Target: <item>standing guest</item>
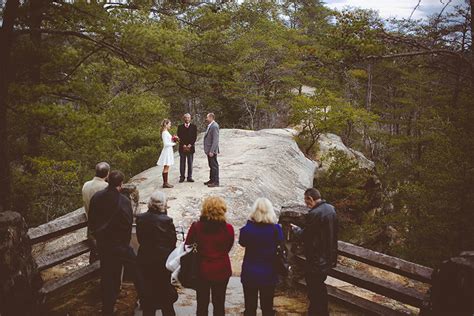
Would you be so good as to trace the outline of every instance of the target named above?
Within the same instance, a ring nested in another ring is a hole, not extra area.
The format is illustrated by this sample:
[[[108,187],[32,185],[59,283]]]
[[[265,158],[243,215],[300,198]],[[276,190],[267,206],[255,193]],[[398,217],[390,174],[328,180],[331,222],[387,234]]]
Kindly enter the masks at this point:
[[[209,181],[203,183],[209,187],[219,187],[219,165],[217,160],[217,156],[219,153],[219,126],[215,119],[214,113],[207,113],[206,119],[208,126],[204,138],[204,151],[208,159],[208,163],[210,168],[210,177]]]
[[[95,193],[104,189],[108,186],[107,180],[110,170],[110,165],[106,162],[101,162],[96,165],[95,170],[95,177],[91,180],[84,183],[82,190],[82,195],[86,217],[88,217],[90,200]],[[97,260],[98,256],[96,248],[96,243],[93,237],[90,233],[89,229],[87,229],[87,236],[90,243],[91,249],[89,257],[89,262],[91,263]]]
[[[193,158],[195,151],[195,144],[197,137],[197,129],[196,125],[191,123],[191,115],[187,112],[183,117],[184,123],[178,126],[178,130],[177,134],[180,140],[179,146],[180,164],[180,177],[179,181],[180,183],[184,182],[185,177],[186,165],[186,161],[188,166],[187,179],[188,182],[194,182],[192,177],[193,167]]]
[[[227,206],[224,200],[219,197],[208,197],[203,202],[200,220],[192,224],[188,232],[185,244],[189,245],[196,243],[200,260],[199,275],[200,279],[196,288],[197,300],[197,316],[208,316],[208,307],[211,293],[212,293],[213,315],[218,316],[225,315],[225,299],[227,284],[232,273],[231,268],[230,259],[228,254],[233,245],[234,239],[234,230],[232,226],[226,222],[225,214],[227,210]]]
[[[157,162],[157,165],[163,166],[163,170],[162,174],[163,180],[163,188],[173,188],[173,186],[168,183],[168,177],[169,167],[174,164],[174,158],[173,147],[177,144],[171,139],[173,138],[169,131],[171,127],[171,121],[168,119],[164,119],[161,124],[161,131],[163,146],[160,156]]]
[[[310,188],[305,191],[304,196],[305,205],[310,209],[306,216],[304,230],[292,224],[292,229],[296,236],[302,239],[304,246],[304,252],[306,257],[305,276],[308,292],[309,303],[308,315],[329,315],[328,306],[328,299],[327,288],[325,283],[329,270],[337,265],[337,237],[338,227],[335,209],[332,205],[321,199],[321,194],[316,188]]]
[[[95,193],[106,188],[108,184],[106,180],[109,174],[110,170],[110,165],[106,162],[101,162],[96,165],[95,170],[95,177],[91,180],[84,183],[82,190],[82,196],[84,204],[85,213],[88,217],[90,200]]]
[[[114,306],[120,290],[122,268],[125,267],[134,281],[136,289],[141,300],[142,296],[142,280],[137,267],[136,256],[130,245],[133,218],[133,214],[131,202],[128,198],[120,193],[123,184],[124,176],[122,172],[118,171],[111,171],[108,178],[109,184],[107,188],[98,192],[92,197],[89,208],[89,216],[88,227],[91,233],[96,240],[100,263],[102,310],[102,315],[112,315],[114,311]]]
[[[260,304],[263,316],[272,316],[276,314],[273,308],[273,302],[275,287],[278,281],[278,275],[274,264],[277,255],[276,250],[277,246],[283,239],[283,235],[281,227],[277,223],[277,218],[272,205],[268,199],[264,198],[260,198],[255,201],[252,208],[250,217],[245,226],[240,229],[240,233],[239,244],[245,248],[245,254],[242,266],[241,281],[243,285],[245,305],[244,316],[255,316],[257,311],[257,303],[259,295],[260,297]]]
[[[141,303],[144,316],[154,316],[157,309],[161,309],[164,316],[174,316],[175,312],[172,304],[177,300],[177,293],[174,287],[170,282],[171,278],[171,273],[166,269],[165,264],[168,256],[174,249],[176,245],[176,230],[172,219],[167,214],[167,200],[166,196],[163,192],[155,191],[150,197],[148,204],[148,212],[138,215],[136,220],[137,228],[137,238],[140,245],[138,251],[138,263],[144,282],[144,297]]]

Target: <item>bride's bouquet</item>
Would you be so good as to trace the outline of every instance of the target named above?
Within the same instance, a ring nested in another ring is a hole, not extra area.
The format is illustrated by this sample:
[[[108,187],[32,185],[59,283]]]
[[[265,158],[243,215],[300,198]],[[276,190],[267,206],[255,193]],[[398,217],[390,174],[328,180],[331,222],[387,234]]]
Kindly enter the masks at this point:
[[[177,135],[173,135],[175,136],[172,136],[172,141],[176,143],[178,143],[180,140],[178,136]]]

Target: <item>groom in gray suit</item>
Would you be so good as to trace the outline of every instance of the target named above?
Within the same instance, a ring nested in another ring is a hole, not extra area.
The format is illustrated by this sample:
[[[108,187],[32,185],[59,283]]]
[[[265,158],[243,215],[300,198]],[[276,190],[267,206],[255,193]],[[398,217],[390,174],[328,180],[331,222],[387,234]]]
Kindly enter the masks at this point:
[[[204,151],[208,159],[208,163],[210,168],[210,180],[204,183],[206,185],[209,187],[219,187],[219,165],[217,159],[217,154],[219,154],[219,125],[215,121],[215,117],[214,113],[208,113],[205,120],[209,123],[204,137]]]

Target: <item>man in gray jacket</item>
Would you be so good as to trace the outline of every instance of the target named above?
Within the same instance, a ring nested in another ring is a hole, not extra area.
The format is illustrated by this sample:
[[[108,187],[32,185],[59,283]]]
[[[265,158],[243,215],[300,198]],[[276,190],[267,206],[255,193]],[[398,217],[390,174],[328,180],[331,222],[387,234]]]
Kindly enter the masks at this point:
[[[310,304],[308,311],[308,316],[325,316],[329,315],[328,306],[328,296],[325,281],[331,268],[336,266],[337,262],[337,242],[338,227],[337,218],[334,206],[323,200],[319,191],[313,187],[305,191],[304,198],[306,206],[310,209],[305,218],[305,227],[302,229],[292,224],[292,229],[296,236],[302,239],[304,246],[304,251],[306,259],[305,276]]]
[[[208,163],[210,168],[210,177],[209,181],[203,183],[209,187],[219,187],[219,165],[217,160],[217,156],[219,153],[219,126],[215,120],[215,116],[214,113],[208,113],[205,120],[209,123],[204,137],[204,151],[208,159]]]

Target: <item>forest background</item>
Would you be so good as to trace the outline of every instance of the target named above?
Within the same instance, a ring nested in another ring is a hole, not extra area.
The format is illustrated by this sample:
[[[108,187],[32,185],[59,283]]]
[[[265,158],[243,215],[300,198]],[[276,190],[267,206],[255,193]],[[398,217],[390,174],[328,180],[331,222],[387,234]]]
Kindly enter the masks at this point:
[[[154,165],[161,150],[159,124],[167,116],[177,123],[183,113],[190,112],[202,130],[206,112],[215,112],[221,127],[255,129],[300,125],[304,129],[297,141],[308,156],[313,157],[318,154],[317,141],[321,133],[332,132],[341,136],[345,144],[363,152],[377,166],[370,176],[377,181],[377,198],[368,190],[365,172],[337,153],[333,153],[336,162],[318,184],[325,197],[337,206],[345,239],[413,261],[432,266],[462,250],[474,250],[474,68],[472,0],[448,3],[444,9],[425,20],[401,19],[382,19],[375,11],[356,9],[334,11],[316,0],[203,3],[192,1],[150,1],[146,0],[103,2],[50,0],[8,0],[1,5],[2,23],[0,34],[0,186],[1,208],[19,211],[33,227],[81,207],[81,185],[92,177],[95,164],[104,160],[130,177]],[[302,93],[302,86],[315,87],[314,97]],[[397,237],[388,239],[387,230]]]

